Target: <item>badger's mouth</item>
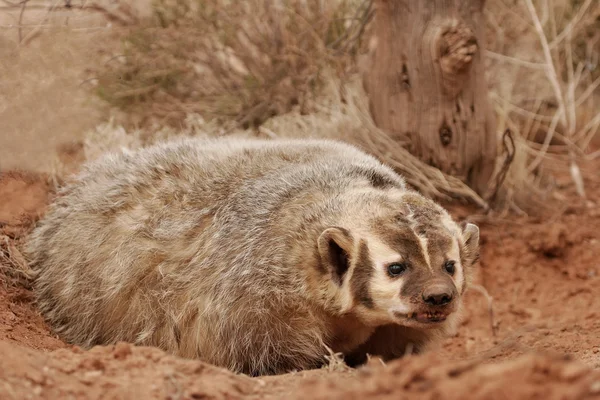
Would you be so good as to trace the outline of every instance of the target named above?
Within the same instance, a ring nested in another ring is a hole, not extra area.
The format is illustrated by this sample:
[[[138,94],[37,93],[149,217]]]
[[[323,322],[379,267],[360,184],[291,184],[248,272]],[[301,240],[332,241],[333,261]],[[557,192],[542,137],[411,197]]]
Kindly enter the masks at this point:
[[[437,311],[433,311],[415,312],[407,313],[393,312],[394,316],[399,319],[411,321],[415,321],[419,323],[427,324],[431,324],[442,323],[448,318],[449,312],[440,311],[436,310]]]

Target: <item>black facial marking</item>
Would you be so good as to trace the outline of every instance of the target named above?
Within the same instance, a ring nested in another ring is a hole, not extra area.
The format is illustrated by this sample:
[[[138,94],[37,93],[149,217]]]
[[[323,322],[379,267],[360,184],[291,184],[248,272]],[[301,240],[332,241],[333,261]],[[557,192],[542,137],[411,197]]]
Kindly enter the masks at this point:
[[[395,182],[390,179],[389,178],[379,174],[375,173],[372,174],[368,176],[368,177],[371,184],[374,188],[380,188],[382,189],[395,186]]]
[[[437,269],[444,265],[448,258],[455,240],[450,234],[437,228],[433,229],[429,229],[426,234],[428,242],[428,249],[431,266],[435,269]]]
[[[409,263],[417,265],[426,265],[426,256],[423,252],[423,248],[419,245],[419,239],[415,232],[408,226],[401,226],[393,227],[388,225],[376,227],[377,236],[379,237],[392,249],[403,255]]]
[[[400,293],[402,297],[406,298],[415,299],[419,299],[424,286],[428,279],[432,276],[424,270],[419,270],[413,269],[406,277]]]
[[[367,179],[372,187],[379,189],[384,189],[394,187],[402,187],[402,183],[393,177],[380,172],[371,170],[357,165],[353,165],[352,169],[354,173]]]
[[[365,241],[360,241],[357,260],[352,277],[351,289],[356,299],[367,308],[373,308],[374,304],[369,291],[369,285],[373,271],[373,264],[369,254],[368,246]]]

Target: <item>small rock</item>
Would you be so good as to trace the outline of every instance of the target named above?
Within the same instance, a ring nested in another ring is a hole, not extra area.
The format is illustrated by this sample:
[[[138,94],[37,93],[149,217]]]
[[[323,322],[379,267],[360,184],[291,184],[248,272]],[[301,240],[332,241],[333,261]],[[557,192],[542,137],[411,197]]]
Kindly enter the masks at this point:
[[[104,363],[100,360],[95,358],[93,359],[85,359],[80,362],[79,366],[81,369],[95,371],[102,371],[106,368],[105,367]]]
[[[84,352],[82,348],[80,346],[74,345],[71,347],[72,352],[76,354],[82,354]]]
[[[132,354],[131,345],[127,343],[123,342],[118,342],[115,346],[113,353],[114,357],[117,359],[124,359],[128,356]]]
[[[575,363],[566,366],[561,372],[562,378],[569,382],[573,382],[583,375],[589,371],[589,370],[586,366]]]
[[[94,370],[96,371],[89,371],[85,372],[82,378],[80,379],[83,384],[89,385],[95,382],[103,373],[103,372],[99,370]]]

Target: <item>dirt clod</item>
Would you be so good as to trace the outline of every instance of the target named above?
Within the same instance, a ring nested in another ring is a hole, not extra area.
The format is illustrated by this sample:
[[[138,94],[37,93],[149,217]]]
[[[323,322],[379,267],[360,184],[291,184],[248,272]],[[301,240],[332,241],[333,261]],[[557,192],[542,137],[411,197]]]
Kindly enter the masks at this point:
[[[117,359],[124,359],[128,357],[132,353],[130,344],[122,342],[118,342],[120,343],[117,343],[113,352],[114,357]]]

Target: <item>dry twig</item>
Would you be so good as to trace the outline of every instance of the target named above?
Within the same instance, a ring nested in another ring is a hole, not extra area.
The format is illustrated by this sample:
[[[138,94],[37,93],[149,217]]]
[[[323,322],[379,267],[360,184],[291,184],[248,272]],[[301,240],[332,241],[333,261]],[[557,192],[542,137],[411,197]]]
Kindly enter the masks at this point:
[[[469,287],[485,296],[488,306],[488,311],[490,327],[493,336],[497,336],[497,329],[495,321],[493,303],[493,298],[489,294],[487,290],[481,285],[474,284]]]

